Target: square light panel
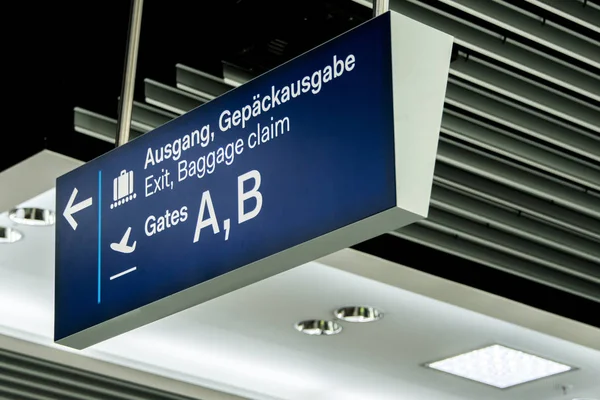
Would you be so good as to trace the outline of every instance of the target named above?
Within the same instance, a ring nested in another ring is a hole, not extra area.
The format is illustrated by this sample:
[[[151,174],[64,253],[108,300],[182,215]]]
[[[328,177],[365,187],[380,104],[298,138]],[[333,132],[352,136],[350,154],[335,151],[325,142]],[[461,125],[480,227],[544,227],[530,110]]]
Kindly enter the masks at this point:
[[[428,364],[427,367],[503,389],[550,376],[571,370],[572,367],[499,345],[494,345]]]

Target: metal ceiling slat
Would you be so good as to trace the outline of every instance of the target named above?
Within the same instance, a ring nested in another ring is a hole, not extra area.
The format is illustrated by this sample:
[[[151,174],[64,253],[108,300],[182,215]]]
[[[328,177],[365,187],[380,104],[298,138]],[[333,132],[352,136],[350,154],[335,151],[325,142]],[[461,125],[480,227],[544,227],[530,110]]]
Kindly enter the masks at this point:
[[[600,12],[599,12],[591,7],[586,7],[586,3],[575,0],[566,1],[564,0],[524,0],[533,5],[574,23],[597,33],[600,33]]]
[[[578,72],[583,75],[586,75],[596,80],[600,79],[600,71],[590,68],[574,63],[570,60],[566,60],[559,55],[547,52],[542,49],[535,48],[526,42],[516,40],[509,36],[504,40],[509,44],[521,48],[524,50],[540,56],[547,59],[572,69]]]
[[[564,21],[554,22],[559,19],[551,16],[551,19],[546,18],[544,21],[545,25],[567,33],[598,47],[600,47],[600,41],[597,37],[595,32],[589,32],[582,31],[581,26],[579,27],[568,26],[568,22]]]
[[[587,159],[574,154],[568,147],[547,141],[536,136],[524,134],[521,130],[517,130],[505,125],[497,120],[487,118],[486,114],[453,100],[448,100],[443,116],[446,121],[453,118],[461,123],[456,124],[454,129],[467,123],[476,128],[472,129],[466,127],[466,136],[461,131],[462,139],[467,141],[476,140],[484,141],[479,147],[494,149],[494,142],[498,145],[509,145],[507,149],[502,148],[498,149],[497,153],[544,170],[553,171],[558,176],[565,178],[573,177],[572,181],[582,184],[591,179],[590,189],[597,184],[595,174],[600,172],[600,162],[596,162],[592,159]],[[560,159],[561,168],[557,168],[549,166],[543,167],[548,159]],[[600,147],[600,141],[593,140],[589,150],[594,151],[595,147]],[[491,137],[477,135],[477,132],[487,132],[492,131]],[[441,131],[447,131],[452,128],[449,121],[446,128],[442,127]],[[577,132],[572,132],[570,136],[576,136]],[[513,125],[508,121],[504,121],[509,125]],[[472,135],[474,139],[467,139]],[[581,173],[582,177],[576,178]]]
[[[107,142],[111,143],[111,135],[113,132],[113,126],[116,126],[117,121],[116,120],[79,107],[74,108],[74,128],[77,132],[88,135]],[[112,143],[114,143],[114,136],[112,139]]]
[[[254,76],[235,65],[227,62],[223,62],[222,64],[224,80],[225,82],[233,87],[239,86],[245,83],[254,78]]]
[[[427,219],[416,223],[426,226],[440,228],[445,231],[459,236],[464,239],[495,250],[568,274],[573,275],[581,279],[587,280],[600,286],[600,269],[598,264],[586,261],[561,252],[492,228],[486,225],[469,220],[435,208],[431,208]]]
[[[147,103],[178,115],[182,115],[203,104],[206,103],[206,100],[183,91],[155,81],[150,79],[145,79],[144,82],[145,100]]]
[[[117,120],[78,107],[75,109],[74,126],[75,131],[114,144],[117,130]],[[167,113],[149,106],[142,103],[133,102],[130,141],[171,120],[175,115]]]
[[[109,143],[115,143],[117,128],[117,121],[113,119],[93,112],[79,107],[76,107],[74,111],[74,128],[76,132],[84,134]],[[131,139],[138,137],[143,134],[146,130],[140,130],[137,126],[132,126],[130,135]]]
[[[176,66],[176,81],[177,88],[198,96],[207,100],[211,100],[227,92],[233,88],[230,85],[226,84],[224,80],[214,76],[178,63]]]
[[[67,400],[68,396],[75,395],[74,399],[104,400],[109,398],[115,400],[191,400],[190,398],[98,374],[22,354],[0,349],[0,382],[5,377],[9,377],[16,382],[22,382],[25,389],[38,388],[54,398],[61,400]]]
[[[519,210],[522,216],[539,220],[556,226],[588,239],[600,242],[600,223],[594,219],[560,206],[553,202],[541,199],[518,190],[514,189],[443,163],[436,164],[434,180],[438,184],[457,189],[476,197],[505,207]]]
[[[37,393],[33,393],[29,390],[24,389],[15,387],[10,387],[6,384],[3,384],[0,388],[0,400],[60,400],[55,397],[51,397],[41,394]]]
[[[600,71],[600,54],[598,47],[555,28],[543,25],[542,18],[537,21],[520,13],[510,9],[496,2],[475,0],[439,0],[447,5],[500,28],[511,32],[533,42],[586,64]]]
[[[582,134],[550,120],[539,117],[521,109],[503,103],[498,96],[494,96],[484,91],[477,91],[461,82],[451,81],[448,85],[446,95],[446,103],[483,117],[489,120],[503,125],[509,128],[523,133],[537,139],[562,148],[594,161],[600,164],[600,140],[594,137]]]
[[[58,384],[54,382],[43,379],[35,379],[35,387],[40,390],[51,395],[56,396],[64,400],[78,400],[82,399],[91,400],[104,400],[106,399],[96,395],[88,390],[74,390],[73,386]],[[0,385],[2,381],[25,387],[31,384],[33,381],[25,376],[19,376],[9,372],[0,368]]]
[[[89,380],[79,376],[74,377],[68,374],[62,374],[58,375],[39,368],[28,368],[18,362],[20,361],[14,359],[10,362],[6,362],[0,365],[0,371],[11,371],[22,376],[27,377],[26,381],[45,382],[51,381],[53,383],[65,386],[70,386],[79,390],[84,390],[88,393],[85,398],[91,400],[98,398],[102,400],[108,396],[122,400],[141,400],[139,396],[133,396],[123,391],[112,390],[111,388],[98,386]],[[103,397],[98,397],[88,394],[92,392]]]
[[[552,27],[567,34],[600,47],[600,42],[592,37],[593,36],[593,32],[582,31],[582,27],[576,27],[568,21],[562,20],[556,15],[550,15],[546,12],[536,7],[528,7],[528,4],[521,2],[514,2],[514,0],[492,0],[518,13],[526,16],[536,21],[540,21],[544,27]]]
[[[596,9],[596,10],[600,11],[600,2],[597,1],[599,0],[579,0],[581,1],[585,1],[586,6],[592,8]]]
[[[25,398],[29,400],[38,398],[42,399],[59,400],[81,400],[70,397],[66,397],[61,394],[57,394],[56,392],[49,392],[45,390],[45,388],[40,387],[34,382],[16,382],[4,376],[0,376],[0,394],[2,389],[4,390],[26,396]],[[12,399],[12,397],[8,397],[8,399]]]
[[[497,128],[450,111],[444,113],[441,131],[447,136],[453,137],[530,166],[571,181],[600,192],[600,168],[593,168],[561,156],[536,145],[527,142]]]
[[[91,136],[110,143],[115,143],[117,128],[117,120],[77,107],[75,111],[74,123],[75,131]],[[172,120],[176,115],[142,103],[134,102],[132,110],[131,130],[130,139],[132,140]]]
[[[435,208],[458,215],[463,218],[486,224],[490,227],[562,252],[596,263],[600,272],[600,246],[597,242],[593,242],[571,234],[566,231],[538,221],[521,216],[518,208],[510,211],[496,207],[489,203],[476,200],[459,192],[435,185],[433,189],[431,203]]]
[[[500,45],[496,45],[492,51],[482,51],[473,47],[470,56],[480,54],[516,69],[530,75],[588,98],[596,102],[600,102],[600,76],[596,76],[591,74],[583,74],[574,69],[565,66],[546,57],[543,57],[530,50],[514,45],[509,40]]]
[[[458,77],[517,101],[563,119],[572,123],[580,125],[595,132],[600,133],[600,108],[576,102],[558,94],[557,92],[544,89],[514,75],[510,75],[508,71],[499,71],[497,67],[475,57],[469,57],[468,61],[461,57],[452,64],[451,74]]]
[[[583,189],[575,190],[548,179],[530,174],[514,165],[510,165],[463,148],[441,137],[438,149],[438,161],[448,164],[532,195],[555,202],[565,207],[600,220],[600,203],[597,198],[587,195]]]
[[[516,101],[512,99],[464,80],[455,76],[449,75],[448,83],[488,98],[509,107],[510,110],[516,110],[522,113],[525,124],[528,119],[533,119],[536,126],[540,124],[540,121],[545,122],[550,126],[555,125],[565,130],[569,131],[571,135],[575,133],[589,138],[596,142],[600,142],[600,135],[583,127],[575,125],[530,106]]]
[[[586,114],[573,107],[573,103],[583,105],[585,110],[590,109],[594,111],[600,110],[600,104],[597,100],[600,89],[600,75],[589,75],[573,73],[580,79],[581,83],[586,83],[586,91],[578,90],[577,94],[553,86],[554,82],[560,78],[547,80],[538,78],[543,76],[534,70],[532,74],[522,68],[515,68],[511,65],[476,52],[459,51],[460,56],[452,65],[451,71],[465,80],[484,82],[480,86],[490,86],[489,90],[502,91],[511,94],[515,99],[520,98],[526,99],[523,102],[542,109],[548,108],[548,113],[554,113],[550,110],[558,110],[575,111],[575,116],[586,121]],[[472,77],[468,78],[459,75],[471,73]],[[548,59],[545,64],[553,64]],[[582,98],[581,94],[586,94]],[[597,118],[592,120],[597,122]]]
[[[506,38],[504,34],[495,30],[467,20],[459,16],[446,11],[420,0],[390,0],[390,7],[391,9],[415,19],[427,18],[421,22],[442,29],[449,27],[452,29],[452,25],[449,26],[444,24],[437,26],[434,25],[441,20],[431,19],[434,15],[438,15],[448,19],[448,20],[455,21],[478,32],[479,34],[483,33],[487,36],[493,37],[504,42]],[[433,13],[426,16],[420,13],[419,9],[425,9]],[[455,25],[454,28],[459,27]]]
[[[135,102],[132,111],[132,117],[131,124],[135,127],[147,132],[160,126],[168,122],[176,117],[176,115],[148,105],[143,103]]]
[[[462,239],[451,233],[445,233],[440,230],[435,230],[423,225],[413,224],[391,233],[401,238],[469,260],[473,262],[546,285],[593,301],[600,302],[600,287],[590,282],[532,263],[492,249],[483,247],[471,242]]]
[[[147,104],[135,101],[133,101],[131,120],[131,125],[135,128],[145,133],[174,119],[178,115]],[[116,100],[120,101],[120,97]]]
[[[392,8],[409,17],[453,35],[456,44],[472,52],[478,53],[520,70],[531,75],[547,81],[600,103],[600,81],[569,66],[565,65],[533,52],[529,49],[518,46],[507,40],[503,35],[485,32],[468,21],[423,3],[413,3],[406,1],[392,2]]]

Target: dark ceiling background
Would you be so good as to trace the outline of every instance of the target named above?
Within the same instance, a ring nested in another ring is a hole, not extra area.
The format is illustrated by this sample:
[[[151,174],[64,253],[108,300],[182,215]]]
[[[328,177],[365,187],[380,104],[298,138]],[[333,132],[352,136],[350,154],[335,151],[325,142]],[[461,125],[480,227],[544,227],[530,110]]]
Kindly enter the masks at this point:
[[[10,10],[5,13],[15,23],[6,36],[3,63],[11,72],[4,77],[11,94],[4,94],[10,100],[2,140],[3,156],[0,162],[0,172],[45,148],[83,160],[90,160],[110,150],[113,146],[73,131],[73,107],[79,106],[116,119],[125,51],[130,2],[122,0],[102,2],[53,2],[49,4],[20,4],[21,10]],[[266,71],[370,18],[370,11],[348,0],[304,0],[298,1],[246,0],[195,1],[187,0],[145,0],[136,84],[136,99],[143,101],[143,78],[149,78],[175,86],[175,64],[180,63],[216,75],[221,75],[223,60],[256,74]],[[555,289],[390,236],[385,235],[356,246],[359,250],[581,321],[600,326],[597,316],[592,311],[598,304]],[[276,39],[285,44],[281,51],[274,52],[269,43]]]
[[[13,73],[20,77],[13,81],[15,92],[12,106],[26,124],[35,122],[37,126],[9,135],[8,139],[15,142],[9,155],[0,161],[1,171],[45,148],[83,160],[90,160],[111,149],[110,145],[73,132],[73,108],[77,106],[116,118],[120,93],[130,8],[130,1],[97,2],[84,2],[29,6],[22,4],[23,9],[15,12],[16,19],[27,19],[29,25],[19,27],[18,41],[11,42],[14,60],[20,60]],[[246,69],[253,74],[260,74],[370,18],[370,12],[348,0],[307,0],[301,1],[245,0],[195,1],[188,0],[145,0],[136,81],[136,98],[143,102],[143,78],[150,78],[168,84],[174,84],[176,62],[219,76],[222,72],[222,60]],[[285,43],[282,52],[269,50],[269,44],[275,38]]]

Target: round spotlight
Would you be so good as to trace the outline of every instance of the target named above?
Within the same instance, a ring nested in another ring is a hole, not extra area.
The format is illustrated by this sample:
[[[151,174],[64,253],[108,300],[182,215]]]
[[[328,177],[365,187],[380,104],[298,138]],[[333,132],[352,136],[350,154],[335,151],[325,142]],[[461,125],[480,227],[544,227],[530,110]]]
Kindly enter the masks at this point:
[[[383,313],[376,309],[372,307],[358,307],[346,307],[340,308],[334,311],[334,314],[338,319],[349,322],[371,322],[379,320],[383,317]]]
[[[334,321],[320,320],[307,320],[299,322],[295,325],[295,329],[299,331],[308,335],[334,335],[339,333],[342,331],[342,327]]]
[[[16,223],[24,225],[43,226],[47,226],[55,224],[55,213],[51,210],[36,208],[29,207],[27,208],[17,208],[10,210],[9,214],[9,218]]]
[[[13,243],[18,241],[22,239],[23,238],[23,234],[17,230],[7,227],[1,227],[0,225],[0,244],[5,243]]]

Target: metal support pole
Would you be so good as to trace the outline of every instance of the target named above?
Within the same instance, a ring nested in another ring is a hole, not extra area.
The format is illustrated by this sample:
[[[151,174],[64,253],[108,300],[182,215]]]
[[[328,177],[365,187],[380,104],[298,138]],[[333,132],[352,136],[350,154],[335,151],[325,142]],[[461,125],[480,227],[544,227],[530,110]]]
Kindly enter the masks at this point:
[[[141,26],[143,4],[143,0],[132,0],[126,55],[125,61],[118,119],[118,130],[116,138],[116,147],[123,145],[129,141],[134,92],[136,72]]]
[[[373,0],[373,17],[376,17],[388,11],[389,11],[389,0]]]

